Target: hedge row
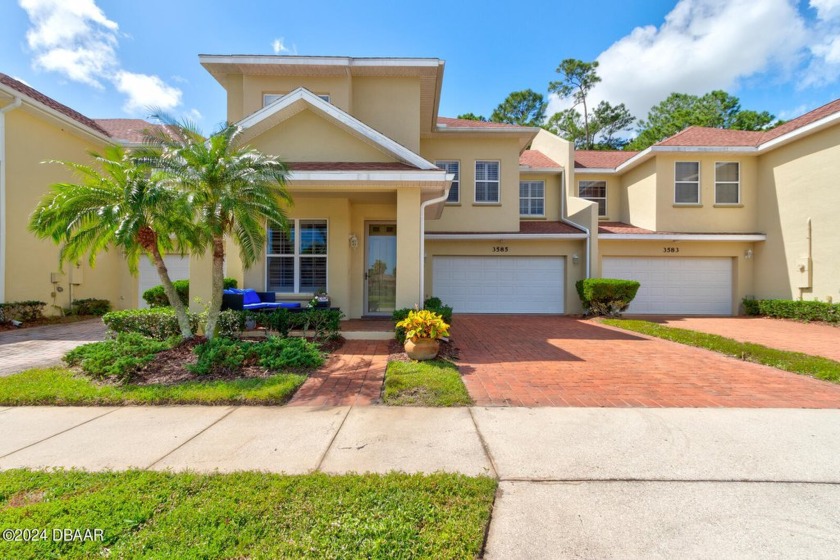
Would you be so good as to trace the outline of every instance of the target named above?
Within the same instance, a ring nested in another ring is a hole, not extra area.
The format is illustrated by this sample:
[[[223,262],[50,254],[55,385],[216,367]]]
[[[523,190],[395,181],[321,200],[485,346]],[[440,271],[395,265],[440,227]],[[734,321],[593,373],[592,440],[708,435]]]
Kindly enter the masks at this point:
[[[43,317],[43,313],[46,303],[41,301],[29,300],[27,301],[0,303],[0,323],[8,322],[15,320],[24,322],[37,320]]]
[[[164,291],[163,285],[157,285],[145,291],[142,295],[143,299],[151,308],[162,307],[169,307],[170,303]],[[189,306],[189,280],[175,280],[173,285],[179,297],[185,306]],[[225,278],[223,282],[224,289],[236,288],[238,283],[236,279],[232,278]]]
[[[640,286],[639,282],[630,280],[603,278],[589,278],[576,282],[576,288],[583,305],[586,314],[616,316],[625,311],[636,295]]]
[[[165,340],[171,337],[179,337],[181,333],[177,318],[172,308],[153,308],[149,309],[137,309],[108,312],[103,317],[103,322],[112,333],[137,333],[158,340]],[[199,315],[192,313],[188,313],[192,330],[197,331],[199,324]]]
[[[802,301],[771,299],[744,299],[743,303],[746,315],[793,319],[804,321],[821,321],[831,323],[840,323],[840,304],[816,301]]]

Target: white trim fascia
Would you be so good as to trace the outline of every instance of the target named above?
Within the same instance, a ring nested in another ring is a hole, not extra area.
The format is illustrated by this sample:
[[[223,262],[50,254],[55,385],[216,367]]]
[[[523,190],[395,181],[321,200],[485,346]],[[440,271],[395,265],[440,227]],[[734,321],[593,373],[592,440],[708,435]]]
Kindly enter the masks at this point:
[[[749,146],[653,146],[650,148],[653,152],[660,153],[731,153],[748,155],[757,153],[758,148]]]
[[[199,54],[199,64],[241,64],[299,66],[303,65],[316,66],[376,67],[404,67],[437,68],[442,60],[435,58],[398,58],[332,57],[310,56],[268,55],[219,55]]]
[[[765,152],[794,140],[801,135],[806,135],[815,132],[824,128],[840,122],[840,111],[801,127],[758,146],[757,151],[761,153]]]
[[[586,233],[570,234],[533,234],[511,233],[467,233],[463,234],[451,233],[440,234],[432,233],[426,233],[424,237],[428,240],[536,240],[559,239],[587,239]]]
[[[602,240],[608,240],[661,241],[665,242],[670,241],[711,241],[734,242],[749,242],[766,241],[766,234],[669,234],[661,233],[639,234],[621,234],[599,233],[598,238]]]
[[[0,90],[16,98],[20,98],[34,109],[59,120],[73,127],[79,131],[105,143],[115,143],[115,139],[105,135],[74,119],[12,88],[8,87],[0,83]]]
[[[617,168],[575,168],[574,174],[604,174],[608,175],[618,173]]]
[[[539,174],[562,174],[563,170],[562,168],[537,168],[526,166],[520,165],[519,168],[520,173]]]
[[[442,171],[337,171],[290,171],[286,181],[331,181],[344,183],[353,182],[411,182],[440,183],[442,187],[447,181],[451,182],[454,178],[454,174],[448,174]]]
[[[300,87],[274,102],[239,121],[237,125],[246,130],[267,119],[282,110],[299,101],[307,103],[335,121],[348,128],[358,135],[377,145],[384,151],[406,163],[424,170],[437,170],[436,166],[407,148],[333,105],[325,101],[305,88]]]
[[[504,134],[517,134],[515,135],[529,134],[534,136],[542,129],[534,127],[490,127],[486,128],[474,127],[457,127],[438,124],[437,123],[433,132],[438,133],[471,133],[484,134],[486,133],[499,135]]]

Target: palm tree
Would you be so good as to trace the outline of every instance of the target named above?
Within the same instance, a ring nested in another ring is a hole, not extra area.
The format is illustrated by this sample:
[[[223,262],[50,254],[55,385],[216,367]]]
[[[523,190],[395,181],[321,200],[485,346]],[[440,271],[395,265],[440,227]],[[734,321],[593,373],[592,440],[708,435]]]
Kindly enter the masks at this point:
[[[87,252],[90,264],[94,267],[97,254],[112,245],[124,250],[131,273],[136,274],[140,257],[145,254],[155,266],[171,305],[175,310],[182,336],[189,339],[193,336],[185,306],[178,296],[170,278],[162,255],[168,252],[180,252],[201,245],[201,240],[195,235],[186,198],[160,181],[147,166],[140,164],[122,147],[113,145],[106,148],[103,154],[91,153],[95,167],[66,161],[51,161],[65,166],[79,177],[81,183],[58,183],[51,186],[50,190],[41,200],[30,218],[29,229],[40,238],[49,238],[61,245],[60,262],[78,262]]]
[[[149,164],[162,171],[187,196],[194,215],[193,223],[197,234],[212,250],[212,291],[205,332],[208,339],[213,337],[221,308],[223,288],[223,268],[225,257],[225,238],[230,237],[239,247],[243,264],[246,268],[253,264],[262,253],[266,239],[266,226],[287,228],[287,219],[284,207],[293,203],[286,188],[287,166],[277,158],[239,144],[242,128],[227,123],[208,138],[204,137],[193,123],[186,121],[179,122],[164,114],[157,114],[152,116],[164,125],[150,131],[147,137],[147,154]]]

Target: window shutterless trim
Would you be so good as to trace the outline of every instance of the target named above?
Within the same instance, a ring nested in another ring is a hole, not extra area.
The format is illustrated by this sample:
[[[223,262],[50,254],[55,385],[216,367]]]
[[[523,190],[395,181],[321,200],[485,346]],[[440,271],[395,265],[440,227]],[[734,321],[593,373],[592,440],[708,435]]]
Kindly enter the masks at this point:
[[[453,184],[457,183],[457,192],[456,190],[458,196],[456,200],[451,200],[447,199],[444,204],[451,205],[459,205],[461,202],[461,188],[460,190],[461,182],[461,176],[460,172],[461,168],[461,164],[460,160],[437,160],[433,163],[438,167],[440,167],[440,164],[453,164],[453,163],[457,165],[457,173],[456,171],[457,180],[452,182]],[[451,170],[443,168],[447,173],[451,173]],[[450,189],[450,194],[452,192]]]
[[[501,160],[475,160],[474,169],[474,195],[473,200],[474,204],[482,205],[483,204],[496,205],[501,203]],[[494,181],[486,180],[480,181],[483,183],[496,183],[497,198],[494,200],[477,200],[478,189],[477,186],[479,182],[478,177],[478,163],[486,164],[489,163],[493,163],[497,164],[498,174],[498,179]]]
[[[736,206],[741,205],[741,183],[740,179],[741,175],[740,170],[740,161],[715,161],[715,202],[715,206]],[[738,181],[719,181],[717,176],[718,164],[735,164],[737,167],[737,171]],[[718,185],[732,185],[734,184],[737,189],[737,200],[734,202],[720,202],[718,199]]]
[[[545,180],[533,180],[529,181],[525,181],[520,181],[520,195],[519,199],[520,203],[520,217],[525,217],[527,218],[531,217],[536,218],[545,217]],[[542,201],[542,212],[538,213],[522,213],[521,208],[523,199],[529,202],[528,206],[530,211],[531,201],[535,201],[539,200]],[[539,184],[542,188],[542,196],[536,197],[531,196],[530,191],[530,185]],[[528,190],[528,195],[524,197],[522,196],[521,191],[522,185],[529,185]]]
[[[674,173],[673,200],[675,205],[702,205],[701,182],[702,177],[701,170],[701,166],[699,161],[674,161]],[[697,195],[696,200],[682,202],[677,200],[677,183],[696,183],[696,189]],[[697,166],[697,177],[696,181],[677,180],[677,165],[682,164],[693,164]]]
[[[599,207],[599,211],[598,215],[599,219],[609,217],[608,188],[607,181],[603,180],[589,180],[585,179],[583,180],[578,180],[578,197],[587,200],[592,201],[597,203],[600,199],[604,201],[604,213],[600,214],[600,204]],[[604,187],[604,196],[602,197],[583,196],[581,193],[581,182],[594,183],[603,183]]]
[[[323,258],[325,261],[325,284],[324,289],[329,293],[329,241],[330,229],[329,220],[324,218],[296,218],[289,220],[295,230],[294,249],[294,254],[290,254],[268,253],[270,243],[266,243],[266,252],[264,282],[264,290],[285,294],[296,295],[313,293],[308,291],[304,292],[300,292],[300,260],[302,257],[315,258]],[[300,226],[301,222],[323,222],[326,227],[326,253],[322,255],[317,255],[301,254],[300,249],[301,238],[302,238]],[[269,258],[294,258],[293,271],[293,292],[288,292],[271,290],[269,283]],[[267,228],[267,232],[272,228]]]

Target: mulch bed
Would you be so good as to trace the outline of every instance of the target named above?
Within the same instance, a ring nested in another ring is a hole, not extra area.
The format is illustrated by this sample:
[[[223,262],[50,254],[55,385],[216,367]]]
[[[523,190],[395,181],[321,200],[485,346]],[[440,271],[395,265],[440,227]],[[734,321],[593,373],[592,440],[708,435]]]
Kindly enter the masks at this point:
[[[459,358],[459,350],[454,344],[451,338],[449,341],[441,340],[439,353],[437,359],[441,359],[451,361],[457,361]],[[389,351],[388,362],[394,361],[407,362],[412,361],[405,352],[403,346],[397,340],[392,339],[389,344]]]
[[[140,369],[131,379],[131,384],[138,385],[170,385],[192,381],[208,381],[229,380],[270,377],[276,373],[254,364],[248,365],[239,370],[229,371],[215,371],[209,374],[201,375],[188,370],[185,366],[197,363],[197,356],[194,351],[194,347],[207,341],[204,337],[197,336],[190,340],[184,341],[172,348],[158,353],[153,360]],[[338,339],[325,342],[320,345],[323,352],[332,353],[339,349],[344,343],[343,337]],[[265,338],[244,339],[258,343]]]

